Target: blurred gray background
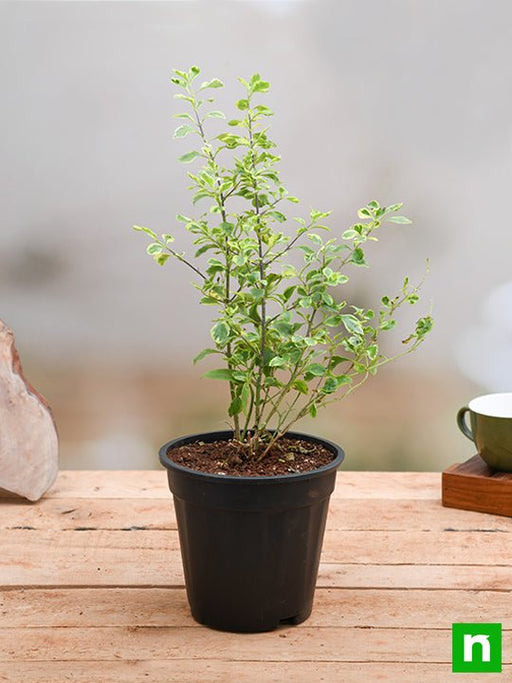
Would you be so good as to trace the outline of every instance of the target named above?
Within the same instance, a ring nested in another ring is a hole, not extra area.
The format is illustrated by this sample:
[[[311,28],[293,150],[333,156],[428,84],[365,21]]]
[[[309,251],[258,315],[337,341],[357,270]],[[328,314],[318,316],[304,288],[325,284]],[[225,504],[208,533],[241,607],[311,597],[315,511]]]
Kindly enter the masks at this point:
[[[508,211],[512,173],[512,5],[504,0],[367,0],[262,2],[4,2],[0,5],[1,145],[0,317],[14,329],[27,376],[52,404],[61,438],[62,468],[157,468],[157,445],[179,434],[225,428],[225,386],[200,377],[207,365],[192,367],[191,358],[209,343],[210,309],[200,310],[189,272],[175,262],[159,269],[145,253],[146,240],[130,230],[134,222],[177,234],[177,244],[190,244],[173,217],[190,210],[185,168],[175,160],[188,146],[171,139],[176,122],[170,116],[182,109],[169,83],[171,69],[200,65],[204,78],[220,77],[227,86],[218,93],[219,108],[229,112],[242,93],[236,78],[258,72],[273,85],[266,101],[275,111],[270,134],[280,147],[282,180],[307,213],[310,206],[334,210],[329,224],[337,234],[354,222],[357,208],[374,198],[384,203],[402,201],[414,225],[392,227],[369,254],[373,269],[359,273],[358,295],[371,299],[399,288],[404,273],[420,280],[430,258],[430,276],[423,288],[425,313],[432,300],[436,329],[418,353],[385,370],[345,403],[334,404],[314,421],[305,419],[299,428],[336,439],[347,451],[347,469],[439,469],[473,455],[472,446],[457,430],[454,415],[459,406],[481,392],[512,389],[512,312],[511,267],[512,239]]]

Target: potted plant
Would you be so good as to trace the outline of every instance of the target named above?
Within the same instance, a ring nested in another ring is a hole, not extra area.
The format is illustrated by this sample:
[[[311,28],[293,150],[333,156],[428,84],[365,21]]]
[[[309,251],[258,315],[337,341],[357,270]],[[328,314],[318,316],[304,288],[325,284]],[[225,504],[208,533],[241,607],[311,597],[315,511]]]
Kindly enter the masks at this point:
[[[278,156],[265,124],[273,112],[259,99],[271,86],[257,74],[241,82],[245,94],[236,103],[237,117],[227,121],[227,130],[209,137],[208,124],[227,117],[212,106],[211,91],[224,86],[217,78],[198,84],[199,67],[193,66],[187,71],[174,70],[171,81],[182,90],[174,96],[185,102],[189,111],[175,115],[182,120],[173,137],[195,142],[178,159],[195,167],[189,174],[193,205],[205,206],[198,216],[177,214],[177,219],[193,236],[197,249],[192,259],[174,248],[174,236],[134,225],[152,239],[146,251],[161,265],[173,258],[193,270],[201,304],[213,307],[212,347],[201,351],[194,362],[213,354],[220,362],[204,376],[226,382],[230,390],[227,409],[231,430],[176,438],[160,448],[160,460],[167,469],[170,489],[174,497],[188,597],[196,621],[225,631],[252,632],[275,629],[280,623],[301,623],[311,612],[329,498],[344,451],[324,439],[289,431],[298,420],[353,392],[383,365],[418,348],[433,324],[430,315],[419,318],[400,352],[389,357],[379,347],[380,335],[396,326],[396,311],[404,304],[417,304],[419,286],[411,286],[407,277],[397,295],[381,297],[378,312],[347,302],[343,293],[352,271],[367,266],[364,248],[384,222],[404,224],[411,221],[398,214],[402,203],[384,207],[374,200],[359,211],[359,221],[343,232],[340,239],[329,237],[325,222],[330,212],[311,210],[308,216],[289,219],[285,207],[294,208],[300,201],[286,190],[279,177]]]

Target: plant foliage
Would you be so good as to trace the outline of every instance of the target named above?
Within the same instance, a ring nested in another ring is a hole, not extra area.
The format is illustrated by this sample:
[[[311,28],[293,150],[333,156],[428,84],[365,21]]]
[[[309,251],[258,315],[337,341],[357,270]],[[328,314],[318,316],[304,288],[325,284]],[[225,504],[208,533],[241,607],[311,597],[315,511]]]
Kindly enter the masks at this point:
[[[212,345],[195,358],[194,363],[211,354],[218,357],[218,368],[206,372],[206,377],[229,382],[229,412],[236,440],[246,443],[251,454],[263,443],[263,454],[299,419],[309,414],[314,417],[320,408],[351,393],[383,365],[418,348],[432,327],[431,316],[419,317],[400,352],[388,357],[379,346],[380,335],[395,327],[397,310],[404,304],[417,304],[420,285],[412,286],[406,277],[398,295],[381,297],[379,311],[353,305],[344,298],[343,289],[354,271],[367,265],[365,248],[384,223],[408,224],[412,221],[399,214],[402,203],[384,206],[373,200],[358,211],[358,221],[338,237],[331,237],[326,222],[330,212],[311,209],[307,217],[291,215],[300,200],[287,192],[280,179],[278,167],[280,159],[268,132],[268,119],[274,114],[260,99],[271,87],[258,73],[240,81],[245,94],[236,103],[237,117],[228,120],[223,112],[212,108],[211,91],[224,85],[218,78],[198,83],[199,68],[194,66],[188,71],[174,70],[171,82],[181,89],[175,97],[187,104],[188,111],[176,115],[180,120],[173,137],[189,144],[178,160],[195,168],[188,172],[193,205],[205,206],[199,215],[177,215],[177,219],[194,237],[195,252],[193,261],[175,249],[173,235],[158,235],[147,227],[133,226],[152,238],[147,251],[160,266],[172,257],[195,271],[201,303],[213,307]],[[209,119],[226,119],[226,131],[209,138]]]

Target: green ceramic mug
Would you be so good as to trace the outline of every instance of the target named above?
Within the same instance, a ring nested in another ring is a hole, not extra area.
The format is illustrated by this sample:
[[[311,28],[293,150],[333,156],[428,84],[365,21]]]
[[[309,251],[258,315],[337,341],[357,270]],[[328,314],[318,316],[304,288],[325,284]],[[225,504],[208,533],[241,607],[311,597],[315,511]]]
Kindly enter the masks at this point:
[[[464,435],[475,443],[478,453],[487,464],[492,468],[499,471],[512,472],[512,393],[497,393],[480,396],[470,401],[468,405],[459,410],[457,416],[457,424]],[[469,413],[470,427],[466,421],[466,413]]]

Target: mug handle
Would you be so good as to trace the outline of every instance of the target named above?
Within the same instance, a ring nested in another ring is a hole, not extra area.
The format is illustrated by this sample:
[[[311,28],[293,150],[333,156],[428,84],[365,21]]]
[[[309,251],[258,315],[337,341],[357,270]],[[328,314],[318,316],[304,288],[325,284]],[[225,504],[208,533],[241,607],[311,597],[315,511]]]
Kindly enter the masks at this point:
[[[458,411],[457,418],[457,423],[459,428],[464,435],[469,439],[474,442],[474,437],[470,429],[467,425],[465,419],[465,415],[470,410],[468,406],[464,406]]]

